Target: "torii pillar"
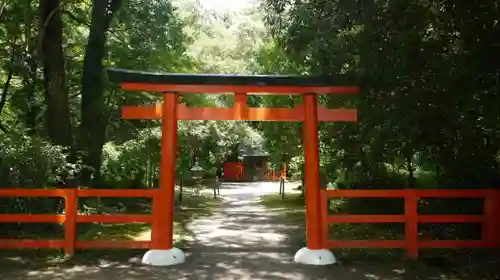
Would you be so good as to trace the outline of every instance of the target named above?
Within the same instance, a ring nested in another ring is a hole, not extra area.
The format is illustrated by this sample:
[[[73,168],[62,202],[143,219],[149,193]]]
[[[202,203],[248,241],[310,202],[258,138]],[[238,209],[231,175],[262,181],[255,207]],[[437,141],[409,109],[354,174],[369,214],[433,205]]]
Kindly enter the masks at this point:
[[[154,218],[151,235],[152,247],[143,257],[142,262],[146,264],[159,266],[180,264],[186,260],[183,251],[173,246],[174,218],[175,192],[175,173],[177,150],[177,125],[178,121],[177,117],[178,97],[178,93],[163,93],[163,102],[161,108],[162,131],[161,146],[160,169],[160,182],[159,191],[155,196],[153,200],[153,210]]]
[[[323,247],[321,235],[323,226],[328,226],[321,224],[320,191],[319,153],[317,95],[313,94],[304,94],[302,97],[304,109],[303,136],[305,175],[305,189],[306,211],[306,226],[307,246],[302,248],[295,254],[294,258],[295,262],[313,265],[325,265],[335,263],[336,259],[333,253],[329,250]]]

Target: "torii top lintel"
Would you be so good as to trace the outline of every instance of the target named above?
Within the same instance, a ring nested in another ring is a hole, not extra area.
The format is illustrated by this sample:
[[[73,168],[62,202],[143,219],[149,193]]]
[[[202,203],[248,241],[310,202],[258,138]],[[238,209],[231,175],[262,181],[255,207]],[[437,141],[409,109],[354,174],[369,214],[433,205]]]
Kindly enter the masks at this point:
[[[144,91],[165,93],[166,92],[176,92],[185,94],[194,93],[216,94],[233,93],[264,94],[288,95],[313,93],[316,94],[354,94],[359,93],[359,88],[355,86],[347,86],[342,84],[348,80],[342,76],[315,77],[309,76],[281,76],[259,75],[232,75],[210,74],[188,74],[147,72],[113,68],[107,70],[110,81],[120,84],[123,90],[136,91]]]

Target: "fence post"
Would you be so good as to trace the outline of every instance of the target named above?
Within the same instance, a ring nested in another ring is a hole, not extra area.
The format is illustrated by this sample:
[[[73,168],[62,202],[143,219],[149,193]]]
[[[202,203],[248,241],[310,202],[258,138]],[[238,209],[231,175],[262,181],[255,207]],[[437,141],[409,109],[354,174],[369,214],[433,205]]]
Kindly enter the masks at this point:
[[[282,178],[280,180],[280,190],[281,198],[284,202],[285,198],[285,180],[286,179]]]
[[[320,221],[321,233],[320,240],[322,247],[323,248],[328,249],[327,244],[330,238],[329,239],[330,233],[330,225],[328,222],[328,218],[329,212],[328,214],[329,206],[329,199],[327,195],[327,191],[325,190],[321,190],[320,193]]]
[[[213,186],[213,197],[216,198],[217,198],[217,194],[219,194],[221,193],[218,193],[219,189],[219,178],[216,174],[215,180],[215,184]]]
[[[488,221],[490,222],[490,226],[491,236],[493,244],[492,244],[494,248],[500,248],[500,223],[498,222],[498,218],[500,215],[500,190],[498,189],[493,189],[492,200],[491,204],[492,202],[493,213],[491,217]]]
[[[64,250],[66,255],[70,256],[74,255],[76,239],[77,235],[77,226],[76,221],[78,202],[77,193],[78,189],[72,188],[66,190],[65,203],[65,209],[64,232],[65,232],[64,239]]]
[[[416,190],[412,189],[405,189],[405,221],[406,219],[405,228],[406,255],[407,258],[412,259],[417,259],[419,254],[418,239],[419,241],[418,232],[418,199],[417,195]]]
[[[497,193],[492,189],[487,191],[486,195],[484,198],[483,210],[483,214],[485,219],[482,226],[482,241],[486,243],[488,247],[493,245],[495,237],[494,235],[495,217],[495,201],[496,199],[495,194]]]
[[[182,177],[183,175],[181,174],[180,186],[179,197],[179,204],[181,204],[183,199],[183,177]],[[153,199],[154,201],[154,196]]]

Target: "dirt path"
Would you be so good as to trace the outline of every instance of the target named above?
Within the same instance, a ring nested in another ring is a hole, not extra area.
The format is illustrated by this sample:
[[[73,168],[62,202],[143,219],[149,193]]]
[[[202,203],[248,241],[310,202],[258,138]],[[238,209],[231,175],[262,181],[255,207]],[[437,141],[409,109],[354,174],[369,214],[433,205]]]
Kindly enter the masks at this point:
[[[313,269],[293,263],[293,255],[298,248],[291,248],[286,241],[287,237],[286,230],[293,230],[292,225],[284,225],[280,223],[279,214],[275,212],[270,212],[260,204],[260,196],[269,193],[276,193],[279,185],[272,183],[253,183],[251,184],[226,184],[222,193],[224,199],[218,213],[208,219],[197,220],[190,226],[197,237],[193,247],[192,264],[188,265],[194,270],[188,279],[322,279],[320,275],[324,275],[323,279],[327,279],[328,271],[323,268],[314,268],[315,274],[311,275]]]
[[[403,270],[391,265],[366,264],[336,265],[324,267],[305,266],[293,263],[293,256],[298,247],[289,245],[286,233],[295,230],[299,225],[284,225],[277,212],[271,212],[260,205],[259,198],[266,193],[277,192],[278,185],[273,183],[253,183],[251,184],[224,184],[221,189],[223,200],[219,210],[214,216],[197,220],[191,224],[190,228],[196,237],[192,247],[188,250],[186,263],[178,266],[170,267],[148,267],[140,264],[140,256],[124,262],[103,262],[97,265],[48,268],[32,271],[20,271],[10,274],[2,273],[2,280],[26,279],[33,280],[143,280],[170,279],[175,280],[188,279],[195,280],[204,279],[208,280],[223,279],[254,279],[277,280],[332,279],[347,280],[370,279],[388,280],[401,279],[450,279],[440,273],[431,276],[427,273],[421,276],[415,273],[407,274]]]

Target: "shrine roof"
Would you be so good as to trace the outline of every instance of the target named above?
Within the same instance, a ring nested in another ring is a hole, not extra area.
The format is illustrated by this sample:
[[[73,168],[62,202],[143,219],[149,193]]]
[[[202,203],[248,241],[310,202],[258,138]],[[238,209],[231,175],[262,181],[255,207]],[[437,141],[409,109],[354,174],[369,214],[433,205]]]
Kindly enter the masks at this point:
[[[221,93],[232,92],[255,93],[284,93],[288,94],[309,93],[325,94],[358,93],[359,89],[354,86],[347,86],[348,80],[353,80],[343,76],[303,76],[281,75],[245,75],[223,74],[189,74],[136,71],[124,69],[112,68],[108,68],[107,71],[110,81],[116,83],[120,83],[124,90],[164,92],[199,93]]]

